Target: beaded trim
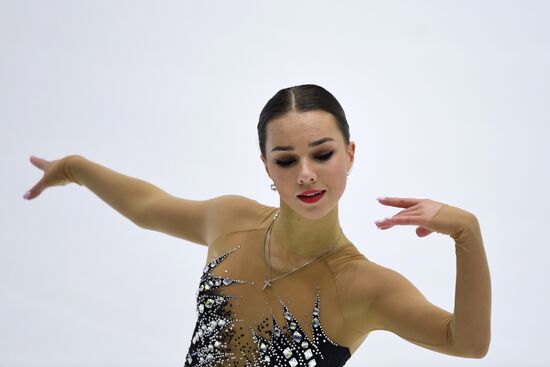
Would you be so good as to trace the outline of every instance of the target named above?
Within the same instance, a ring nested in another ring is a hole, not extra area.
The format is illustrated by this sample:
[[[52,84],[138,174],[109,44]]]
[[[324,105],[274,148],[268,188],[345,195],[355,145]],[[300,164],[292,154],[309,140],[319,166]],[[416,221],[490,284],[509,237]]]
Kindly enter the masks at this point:
[[[274,316],[271,312],[272,324],[271,331],[266,331],[270,338],[263,338],[253,327],[249,327],[256,349],[243,347],[239,351],[239,356],[233,351],[229,347],[231,341],[238,341],[244,334],[237,334],[237,323],[245,321],[234,317],[229,308],[228,300],[240,297],[223,294],[218,289],[234,284],[244,284],[248,281],[214,276],[210,273],[228,256],[241,246],[237,246],[207,264],[204,268],[197,294],[197,310],[198,318],[184,366],[195,366],[218,367],[231,360],[234,366],[259,367],[257,366],[288,367],[342,366],[350,356],[349,349],[339,345],[333,341],[324,333],[320,318],[320,291],[317,292],[312,312],[312,320],[313,340],[309,338],[285,303],[280,299],[287,326],[281,329]]]

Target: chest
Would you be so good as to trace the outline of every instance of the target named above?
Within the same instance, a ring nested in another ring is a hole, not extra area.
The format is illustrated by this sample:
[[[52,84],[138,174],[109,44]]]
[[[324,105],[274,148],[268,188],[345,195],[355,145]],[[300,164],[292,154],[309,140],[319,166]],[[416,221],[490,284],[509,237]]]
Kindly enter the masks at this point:
[[[244,363],[239,365],[275,365],[306,366],[310,367],[331,361],[331,367],[350,357],[349,345],[354,341],[347,337],[346,325],[339,308],[338,293],[331,273],[324,262],[313,263],[296,272],[273,281],[270,287],[264,289],[264,282],[269,275],[262,249],[258,244],[256,236],[250,237],[228,238],[211,251],[203,270],[197,293],[197,307],[198,319],[192,342],[210,353],[200,354],[201,348],[195,347],[195,355],[189,355],[190,359],[196,358],[216,358],[217,351],[227,359]]]

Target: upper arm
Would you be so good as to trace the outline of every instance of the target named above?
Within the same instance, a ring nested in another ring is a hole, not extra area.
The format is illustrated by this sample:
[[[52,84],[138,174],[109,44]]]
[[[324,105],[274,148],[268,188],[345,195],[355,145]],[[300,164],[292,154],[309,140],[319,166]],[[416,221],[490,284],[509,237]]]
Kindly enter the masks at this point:
[[[454,315],[430,303],[418,289],[406,278],[394,270],[379,266],[377,280],[379,280],[377,288],[372,300],[370,311],[373,319],[374,329],[378,329],[390,331],[414,344],[442,353],[459,356],[465,356],[463,352],[456,350],[453,337],[454,323]]]
[[[253,215],[250,207],[255,201],[239,195],[225,195],[206,200],[192,200],[180,198],[167,194],[162,194],[151,199],[143,207],[137,223],[141,227],[165,233],[201,245],[208,246],[222,234],[238,228]]]

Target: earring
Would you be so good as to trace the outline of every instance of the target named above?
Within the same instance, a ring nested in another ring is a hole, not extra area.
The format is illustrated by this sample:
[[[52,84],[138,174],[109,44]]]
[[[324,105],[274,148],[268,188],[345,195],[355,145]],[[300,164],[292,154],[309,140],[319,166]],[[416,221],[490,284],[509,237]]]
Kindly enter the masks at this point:
[[[275,185],[275,184],[272,183],[270,186],[271,190],[276,191],[277,191],[277,189]]]
[[[350,169],[346,174],[348,177],[351,171]]]

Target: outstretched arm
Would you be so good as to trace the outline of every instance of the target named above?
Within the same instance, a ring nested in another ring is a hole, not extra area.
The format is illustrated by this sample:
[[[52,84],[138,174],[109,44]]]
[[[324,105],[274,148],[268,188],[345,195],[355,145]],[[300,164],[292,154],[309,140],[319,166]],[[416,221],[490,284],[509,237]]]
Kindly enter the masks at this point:
[[[383,204],[407,208],[396,215],[379,223],[380,229],[386,229],[398,224],[416,224],[421,226],[417,229],[417,234],[422,237],[434,231],[449,235],[454,239],[456,258],[456,280],[454,313],[452,314],[432,304],[406,279],[395,271],[384,268],[380,272],[380,285],[371,306],[372,311],[377,321],[376,329],[382,329],[391,331],[413,343],[443,353],[458,356],[474,358],[481,358],[486,355],[490,342],[491,289],[490,276],[478,219],[472,214],[459,208],[429,200],[424,200],[397,198],[386,198]]]
[[[52,186],[61,186],[73,182],[86,187],[118,212],[140,227],[161,232],[202,245],[208,246],[223,233],[239,228],[254,215],[257,202],[239,195],[225,195],[206,200],[192,200],[180,198],[170,195],[154,185],[140,179],[131,177],[115,171],[78,155],[71,155],[58,160],[50,161],[32,156],[30,162],[44,171],[44,175],[24,197],[29,200],[37,197],[45,189]]]
[[[54,186],[63,186],[71,182],[86,187],[118,212],[136,224],[140,225],[143,206],[153,197],[166,193],[157,187],[145,181],[125,175],[91,161],[80,155],[70,155],[60,159],[51,161],[32,156],[30,162],[44,171],[44,175],[25,195],[25,199],[32,199],[38,196],[47,188]]]

